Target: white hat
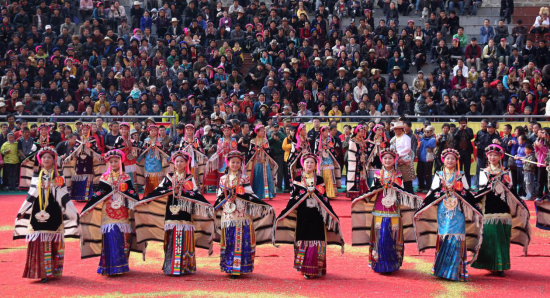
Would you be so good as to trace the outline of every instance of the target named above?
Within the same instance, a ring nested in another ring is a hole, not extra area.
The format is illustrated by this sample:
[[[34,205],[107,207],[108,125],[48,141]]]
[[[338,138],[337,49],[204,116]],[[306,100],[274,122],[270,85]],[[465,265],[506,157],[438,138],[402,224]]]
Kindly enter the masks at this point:
[[[51,25],[46,25],[45,27],[46,31],[47,29],[51,29]]]
[[[206,125],[204,128],[204,133],[208,133],[211,129],[211,126],[210,125]]]
[[[21,102],[17,102],[15,106],[15,108],[20,107],[18,106],[23,106],[25,105]]]
[[[141,5],[139,1],[134,1],[134,3],[132,4],[137,5]]]
[[[2,101],[0,101],[0,108],[6,107],[6,104]]]
[[[177,18],[173,18],[172,17],[171,22],[178,22],[178,19]]]
[[[321,62],[323,61],[319,58],[321,57],[316,57],[314,60],[314,62],[318,61]]]
[[[154,89],[158,88],[154,85],[150,85],[149,88],[150,89],[156,88]]]

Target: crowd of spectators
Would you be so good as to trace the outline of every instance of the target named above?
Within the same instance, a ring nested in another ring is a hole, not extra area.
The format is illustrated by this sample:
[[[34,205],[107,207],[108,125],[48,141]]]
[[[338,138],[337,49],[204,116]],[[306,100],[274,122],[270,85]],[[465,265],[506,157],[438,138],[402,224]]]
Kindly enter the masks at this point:
[[[94,133],[104,138],[102,145],[109,148],[107,135],[115,129],[104,130],[103,123],[132,122],[139,132],[142,124],[135,116],[151,116],[156,121],[169,122],[172,115],[179,125],[172,144],[176,144],[183,124],[194,124],[204,143],[215,148],[215,137],[222,123],[232,123],[236,137],[246,139],[250,126],[260,123],[273,128],[283,123],[279,142],[292,131],[286,125],[312,120],[295,116],[322,116],[318,121],[347,122],[362,121],[358,116],[402,116],[418,121],[430,120],[433,115],[454,115],[457,122],[463,115],[503,115],[503,120],[524,121],[509,115],[547,115],[548,91],[550,76],[548,37],[550,22],[547,8],[542,9],[534,24],[525,26],[521,20],[509,31],[514,1],[502,1],[501,18],[494,27],[488,18],[481,25],[478,37],[468,37],[463,30],[469,16],[478,14],[479,0],[389,1],[353,0],[301,1],[276,0],[271,4],[248,0],[215,2],[208,0],[147,1],[147,7],[137,0],[128,10],[117,1],[67,0],[21,0],[17,1],[1,1],[0,48],[0,115],[7,119],[0,137],[5,143],[10,132],[14,133],[14,142],[33,132],[27,121],[63,122],[62,115],[74,116],[75,120],[95,123]],[[68,141],[72,133],[71,126],[64,126],[59,132],[59,142]],[[423,16],[423,24],[402,18],[412,13]],[[386,122],[384,118],[373,118],[375,123]],[[274,154],[284,154],[276,149]]]

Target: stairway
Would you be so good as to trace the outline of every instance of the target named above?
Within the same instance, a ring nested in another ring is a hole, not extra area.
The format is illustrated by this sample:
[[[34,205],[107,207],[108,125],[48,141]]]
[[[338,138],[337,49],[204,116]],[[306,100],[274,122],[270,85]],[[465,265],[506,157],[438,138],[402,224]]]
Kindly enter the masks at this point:
[[[241,73],[244,77],[249,70],[256,65],[256,62],[254,62],[250,53],[243,53],[243,62],[242,66]],[[260,89],[255,86],[247,86],[247,92],[252,91],[256,93],[256,94],[260,92]]]

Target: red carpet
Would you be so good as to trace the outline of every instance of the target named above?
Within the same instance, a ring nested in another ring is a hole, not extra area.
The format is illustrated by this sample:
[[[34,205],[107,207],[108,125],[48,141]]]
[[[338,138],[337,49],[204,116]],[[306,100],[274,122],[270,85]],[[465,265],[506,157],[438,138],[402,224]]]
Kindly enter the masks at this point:
[[[512,268],[505,278],[493,277],[486,271],[469,268],[470,281],[466,283],[449,282],[437,279],[429,275],[433,259],[433,251],[419,255],[415,244],[407,244],[404,264],[401,270],[391,275],[374,274],[367,266],[367,247],[356,248],[347,245],[345,254],[341,257],[337,246],[328,249],[328,275],[322,278],[306,280],[293,269],[293,248],[287,245],[277,248],[267,245],[257,247],[255,272],[234,281],[219,271],[219,246],[215,245],[213,255],[209,258],[206,251],[198,250],[197,273],[191,276],[165,277],[161,271],[163,255],[161,243],[152,243],[148,248],[146,261],[142,260],[140,255],[133,254],[130,265],[131,271],[123,276],[110,278],[96,275],[99,259],[80,260],[79,241],[69,240],[66,245],[65,256],[65,270],[62,278],[45,284],[21,278],[26,255],[26,243],[22,240],[12,241],[12,230],[15,216],[24,198],[22,195],[0,196],[1,205],[0,212],[0,281],[2,297],[129,297],[156,297],[161,296],[184,297],[365,297],[427,297],[431,296],[448,297],[543,297],[550,297],[549,283],[550,279],[550,231],[544,231],[533,227],[533,234],[528,257],[523,257],[521,247],[512,246]],[[341,218],[345,241],[351,243],[350,201],[344,197],[331,202],[334,209]],[[289,195],[280,194],[272,203],[278,214],[286,204]],[[531,201],[529,205],[534,217],[534,208]],[[208,194],[208,200],[213,201],[215,196]],[[80,203],[76,205],[80,210],[84,205]]]

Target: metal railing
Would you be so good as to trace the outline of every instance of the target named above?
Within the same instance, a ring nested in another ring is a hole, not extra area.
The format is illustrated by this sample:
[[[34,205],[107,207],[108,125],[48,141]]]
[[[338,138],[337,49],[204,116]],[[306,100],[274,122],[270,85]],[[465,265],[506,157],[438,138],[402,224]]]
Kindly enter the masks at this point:
[[[120,116],[110,115],[89,115],[49,115],[14,115],[16,119],[31,119],[35,120],[42,119],[46,119],[46,121],[35,121],[38,122],[53,122],[57,123],[59,121],[50,121],[50,119],[58,120],[61,119],[71,119],[74,121],[67,121],[70,122],[75,122],[79,120],[88,119],[94,119],[98,118],[107,119],[146,119],[152,118],[156,121],[161,120],[168,117],[170,125],[170,135],[171,137],[175,136],[175,128],[177,124],[176,121],[176,116],[172,115],[161,116],[133,115],[124,115]],[[5,120],[7,116],[0,116],[0,120]],[[93,121],[82,121],[85,122],[94,122]],[[112,121],[110,121],[104,121],[108,123]],[[33,120],[28,122],[34,122]]]

